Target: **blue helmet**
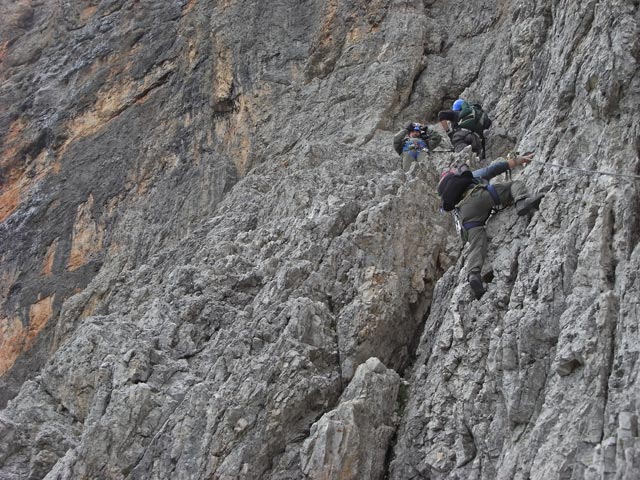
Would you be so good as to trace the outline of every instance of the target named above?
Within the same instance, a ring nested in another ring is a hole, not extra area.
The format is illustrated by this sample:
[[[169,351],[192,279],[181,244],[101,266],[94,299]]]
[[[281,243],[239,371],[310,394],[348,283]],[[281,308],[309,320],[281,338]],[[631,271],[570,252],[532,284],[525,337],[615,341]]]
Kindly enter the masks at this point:
[[[413,131],[421,131],[422,127],[420,123],[413,123],[410,130]]]
[[[452,110],[455,111],[459,111],[461,110],[463,105],[466,102],[462,99],[458,99],[453,103]]]

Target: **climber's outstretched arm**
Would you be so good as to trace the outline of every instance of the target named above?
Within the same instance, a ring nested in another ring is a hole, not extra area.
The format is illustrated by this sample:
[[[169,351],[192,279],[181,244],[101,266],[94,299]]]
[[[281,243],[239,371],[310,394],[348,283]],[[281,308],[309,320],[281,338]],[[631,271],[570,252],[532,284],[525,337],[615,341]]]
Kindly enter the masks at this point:
[[[514,168],[519,165],[524,165],[533,160],[533,153],[528,153],[509,160],[510,161],[498,161],[486,167],[473,171],[472,173],[475,178],[480,178],[488,180],[509,170]]]

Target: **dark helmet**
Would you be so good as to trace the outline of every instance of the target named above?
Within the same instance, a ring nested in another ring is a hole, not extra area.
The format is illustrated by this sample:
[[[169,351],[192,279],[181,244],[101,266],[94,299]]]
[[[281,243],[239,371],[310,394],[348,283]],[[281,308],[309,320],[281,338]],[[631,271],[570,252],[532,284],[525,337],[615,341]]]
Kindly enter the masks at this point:
[[[457,170],[448,168],[448,169],[443,170],[440,176],[439,183],[441,183],[447,176],[456,174],[456,171]]]

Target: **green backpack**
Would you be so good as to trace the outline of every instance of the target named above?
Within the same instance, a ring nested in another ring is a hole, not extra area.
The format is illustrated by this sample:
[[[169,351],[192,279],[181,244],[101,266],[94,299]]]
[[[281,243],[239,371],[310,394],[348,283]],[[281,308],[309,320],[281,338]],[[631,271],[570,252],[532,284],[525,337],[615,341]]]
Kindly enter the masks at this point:
[[[485,130],[491,127],[492,122],[486,113],[479,104],[471,104],[467,102],[464,102],[460,111],[458,126],[476,133],[482,137]]]

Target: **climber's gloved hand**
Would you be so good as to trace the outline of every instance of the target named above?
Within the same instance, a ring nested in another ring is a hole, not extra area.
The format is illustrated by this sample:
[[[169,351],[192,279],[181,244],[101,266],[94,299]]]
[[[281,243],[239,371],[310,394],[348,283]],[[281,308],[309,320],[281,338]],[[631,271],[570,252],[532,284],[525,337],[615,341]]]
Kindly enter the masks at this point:
[[[520,165],[525,165],[529,163],[533,160],[534,152],[528,152],[516,158],[516,162]]]
[[[529,163],[533,160],[534,152],[528,152],[522,155],[518,155],[516,158],[512,158],[508,160],[509,168],[512,169],[519,165],[525,165]]]

